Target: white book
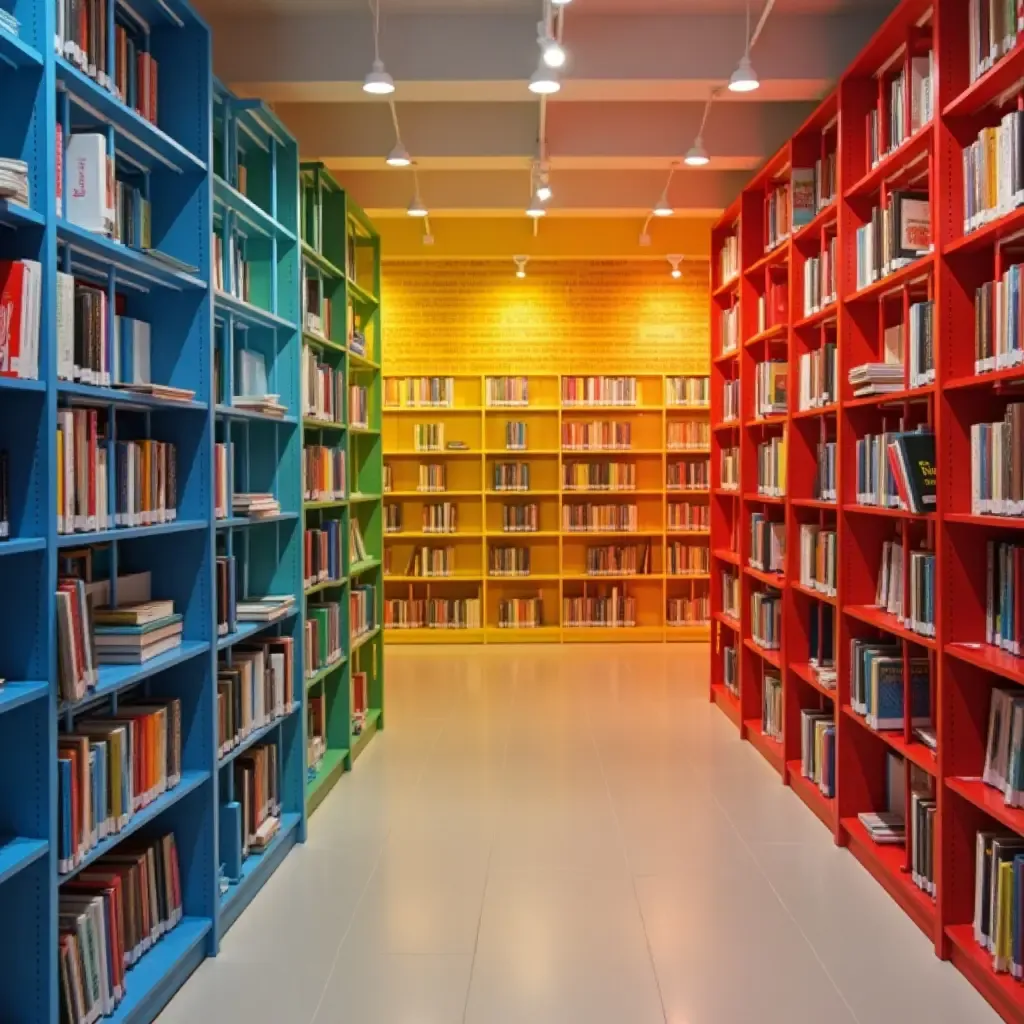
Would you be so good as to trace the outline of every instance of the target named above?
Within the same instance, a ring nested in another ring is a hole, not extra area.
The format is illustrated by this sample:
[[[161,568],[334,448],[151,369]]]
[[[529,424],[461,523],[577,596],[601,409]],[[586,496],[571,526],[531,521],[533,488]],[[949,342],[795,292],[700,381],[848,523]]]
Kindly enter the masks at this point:
[[[112,203],[111,165],[108,158],[106,137],[99,133],[80,133],[72,135],[68,141],[66,157],[66,194],[65,198],[66,216],[70,222],[91,231],[106,234],[112,233],[114,218]]]

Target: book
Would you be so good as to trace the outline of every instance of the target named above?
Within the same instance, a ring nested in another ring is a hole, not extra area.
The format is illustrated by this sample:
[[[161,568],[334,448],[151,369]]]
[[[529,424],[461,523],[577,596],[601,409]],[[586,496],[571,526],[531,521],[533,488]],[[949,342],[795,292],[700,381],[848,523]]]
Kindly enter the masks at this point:
[[[115,215],[114,160],[107,150],[107,137],[101,133],[73,133],[67,140],[65,159],[66,174],[69,185],[64,201],[65,215],[68,221],[89,231],[109,236],[115,235]]]
[[[815,169],[794,167],[791,172],[792,201],[791,206],[791,227],[794,231],[810,223],[816,214],[815,187]]]
[[[28,379],[39,379],[39,366],[42,280],[42,266],[36,261],[28,259],[15,260],[0,260],[0,376]]]

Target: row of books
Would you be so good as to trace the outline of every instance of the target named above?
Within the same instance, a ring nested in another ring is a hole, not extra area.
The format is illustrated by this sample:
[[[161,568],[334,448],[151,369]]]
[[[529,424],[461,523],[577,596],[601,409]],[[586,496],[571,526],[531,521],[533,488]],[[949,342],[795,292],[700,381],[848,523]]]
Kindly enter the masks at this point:
[[[416,577],[447,577],[455,575],[455,548],[451,546],[443,548],[423,546],[414,549],[409,559],[407,570],[404,575]]]
[[[924,387],[936,382],[934,355],[934,301],[913,302],[909,307],[908,348],[909,365],[908,370],[908,387],[913,388]]]
[[[757,332],[762,333],[773,328],[787,325],[789,318],[789,308],[788,281],[783,277],[771,277],[767,282],[765,292],[757,296]]]
[[[999,280],[986,282],[975,290],[975,372],[981,373],[1014,367],[1024,362],[1024,319],[1022,309],[1021,264],[1011,264]]]
[[[82,1024],[112,1015],[134,991],[127,972],[181,922],[184,914],[179,859],[173,832],[157,837],[128,839],[60,889],[58,901],[58,971],[61,1019],[72,1024]]]
[[[727,645],[722,648],[723,685],[734,698],[739,699],[739,676],[737,647]]]
[[[530,487],[530,464],[524,463],[495,463],[492,472],[492,483],[495,491],[528,491]]]
[[[923,429],[911,432],[900,432],[866,435],[856,441],[856,483],[858,504],[888,508],[897,508],[921,514],[934,510],[936,478],[933,434]]]
[[[418,452],[441,451],[445,449],[445,424],[416,423],[414,427],[414,450]]]
[[[527,628],[540,628],[544,627],[543,602],[539,595],[534,597],[501,599],[498,603],[498,609],[497,622],[498,628],[518,629]]]
[[[771,738],[780,743],[783,739],[784,718],[783,713],[783,691],[781,678],[776,672],[764,669],[762,679],[762,719],[761,726],[762,734]]]
[[[725,236],[718,252],[718,280],[720,285],[731,281],[739,275],[739,265],[740,251],[738,234]]]
[[[39,364],[42,286],[42,268],[39,262],[27,259],[17,260],[0,260],[0,376],[28,379],[39,379]]]
[[[58,871],[64,875],[75,870],[94,847],[127,828],[134,817],[181,781],[182,711],[179,700],[155,700],[144,703],[125,703],[115,712],[79,719],[74,724],[74,731],[58,734]]]
[[[935,554],[927,551],[912,551],[909,555],[909,595],[904,593],[904,554],[902,545],[894,541],[888,541],[883,543],[876,593],[876,606],[885,610],[899,619],[905,628],[928,637],[935,637]]]
[[[785,534],[786,524],[782,522],[774,522],[762,513],[752,513],[750,517],[750,538],[751,544],[750,565],[763,572],[783,573],[785,569]]]
[[[404,527],[404,506],[399,503],[385,503],[383,508],[384,522],[384,534],[394,534],[401,533]]]
[[[1024,458],[1021,453],[1024,442],[1024,403],[1010,402],[1006,406],[1002,421],[972,424],[970,430],[971,456],[971,511],[976,515],[1020,516],[1024,513]]]
[[[339,662],[344,652],[343,648],[341,608],[337,602],[317,603],[307,601],[306,606],[304,657],[304,674],[307,679],[320,671]]]
[[[710,551],[706,545],[687,543],[672,541],[666,547],[666,572],[672,576],[681,576],[706,575],[710,573]]]
[[[722,490],[733,491],[739,491],[739,462],[740,456],[738,447],[723,448],[720,452],[720,472],[719,485]]]
[[[307,750],[306,755],[307,781],[311,782],[316,779],[327,751],[327,707],[326,688],[322,687],[310,691],[307,695]],[[349,742],[347,736],[344,741]]]
[[[487,407],[528,406],[529,402],[529,382],[526,376],[506,376],[504,377],[489,377],[485,379],[485,403]]]
[[[837,236],[832,236],[819,256],[808,258],[803,264],[803,312],[805,317],[819,312],[834,304],[837,300],[836,270],[837,266]]]
[[[937,804],[934,793],[934,787],[929,777],[926,781],[927,788],[923,791],[916,789],[911,790],[910,829],[910,857],[911,879],[916,886],[935,900],[937,893],[936,876],[934,871]]]
[[[666,489],[670,491],[677,490],[696,490],[707,491],[710,486],[710,460],[686,460],[669,463],[666,468]]]
[[[651,573],[651,550],[649,542],[641,545],[605,545],[587,547],[585,555],[585,570],[588,575],[646,575]]]
[[[826,529],[816,524],[800,524],[800,584],[828,596],[835,597],[837,593],[837,558],[838,548],[836,531]]]
[[[635,377],[623,376],[562,376],[561,381],[561,395],[563,407],[570,407],[594,405],[601,406],[635,406],[637,402],[637,381]]]
[[[234,799],[221,805],[219,834],[226,875],[230,878],[240,878],[243,860],[252,853],[262,853],[274,838],[280,828],[279,753],[275,743],[264,743],[253,747],[237,756],[232,766],[234,781]]]
[[[755,590],[751,595],[750,611],[751,615],[751,634],[755,643],[765,649],[776,650],[780,648],[782,632],[782,595],[773,590]]]
[[[998,126],[982,128],[974,142],[963,149],[964,198],[964,233],[968,234],[987,224],[1004,216],[1024,203],[1024,111],[1012,110],[1004,114]]]
[[[591,423],[567,422],[562,424],[562,446],[564,450],[573,451],[602,450],[629,450],[632,445],[632,425],[627,422],[602,422],[596,421]]]
[[[706,450],[711,445],[710,423],[688,420],[681,422],[670,422],[667,426],[667,449],[672,450]]]
[[[293,675],[294,644],[291,637],[284,636],[264,639],[247,645],[236,645],[231,651],[230,662],[224,661],[218,664],[217,681],[218,754],[221,758],[241,743],[254,732],[287,715],[297,707],[298,696]]]
[[[738,304],[719,312],[719,333],[721,340],[721,351],[717,354],[724,355],[737,351],[739,347],[740,333],[740,308]]]
[[[480,598],[430,598],[384,599],[384,629],[482,629],[482,603]]]
[[[801,775],[815,783],[826,798],[830,799],[835,796],[835,747],[836,731],[833,713],[811,709],[800,709],[801,763]]]
[[[974,910],[973,927],[975,940],[981,948],[992,956],[992,967],[996,974],[1009,974],[1017,980],[1024,980],[1024,880],[1024,842],[1019,835],[990,831],[980,831],[976,833]]]
[[[503,504],[502,509],[502,532],[537,532],[540,528],[539,524],[540,518],[538,505],[533,502],[528,504]]]
[[[824,441],[817,444],[816,470],[813,485],[812,495],[815,500],[827,502],[837,502],[837,479],[836,475],[837,459],[837,445],[835,441]]]
[[[636,463],[605,461],[593,463],[566,461],[562,467],[562,486],[566,491],[619,490],[627,491],[636,489]]]
[[[303,448],[303,492],[305,501],[314,502],[339,501],[346,499],[347,493],[346,454],[344,448],[333,448],[317,445],[308,445]]]
[[[687,376],[666,378],[666,404],[673,408],[684,408],[688,407],[705,408],[710,404],[710,377]]]
[[[636,626],[637,599],[629,595],[625,588],[613,586],[601,595],[575,597],[563,596],[562,623],[566,628],[632,628]]]
[[[684,530],[700,531],[710,529],[710,509],[708,505],[688,502],[670,502],[667,507],[668,525],[669,530]]]
[[[494,546],[489,548],[488,557],[488,570],[490,576],[529,576],[531,572],[531,552],[529,548],[522,547]]]
[[[527,448],[527,423],[519,421],[508,421],[505,426],[505,449],[511,451],[525,451]]]
[[[349,389],[349,422],[351,426],[365,429],[369,427],[369,390],[364,386],[352,384]]]
[[[916,192],[895,190],[888,194],[886,205],[873,208],[869,222],[856,230],[856,286],[859,291],[928,253],[932,246],[929,198],[927,192]]]
[[[174,521],[177,517],[177,466],[176,447],[172,444],[152,440],[112,442],[101,424],[102,412],[95,409],[59,409],[57,415],[57,532],[61,534],[153,525]]]
[[[759,417],[778,415],[787,413],[787,363],[783,360],[772,360],[757,364],[755,371],[755,414]]]
[[[1024,19],[1007,0],[968,0],[968,29],[970,81],[974,82],[992,67],[1015,46],[1018,36],[1024,32]]]
[[[316,351],[305,345],[302,350],[301,382],[302,386],[302,407],[304,417],[330,423],[345,423],[344,394],[344,372],[340,369],[336,369],[324,362],[319,361]]]
[[[1017,690],[994,688],[991,692],[985,759],[982,778],[985,783],[1002,793],[1006,807],[1024,807],[1024,725],[1024,696]]]
[[[757,490],[760,495],[779,498],[784,497],[786,493],[787,468],[786,463],[786,440],[784,432],[781,436],[774,437],[758,445],[757,458]]]
[[[853,711],[864,717],[868,726],[876,730],[902,730],[904,726],[905,681],[903,653],[900,644],[854,638],[850,643],[850,698]],[[928,726],[931,721],[931,704],[929,662],[927,657],[910,657],[908,661],[910,676],[910,705],[908,712],[913,726]]]
[[[333,338],[333,312],[331,300],[324,295],[321,278],[313,274],[306,274],[304,281],[304,287],[301,292],[302,298],[302,323],[304,331],[326,340]]]
[[[909,79],[905,65],[901,67],[900,73],[889,81],[887,121],[878,107],[872,107],[867,117],[869,157],[870,166],[875,167],[883,158],[903,144],[916,132],[931,121],[934,114],[933,83],[933,54],[929,52],[911,57]]]
[[[443,464],[420,464],[418,468],[418,477],[417,490],[421,492],[444,492],[447,488],[447,466]],[[390,476],[393,467],[385,466],[386,475]],[[393,489],[389,485],[388,490]]]
[[[788,182],[776,187],[765,199],[765,228],[764,251],[768,252],[774,249],[789,238],[791,227],[793,223],[790,210],[790,192]]]
[[[452,408],[455,400],[455,383],[453,377],[412,377],[410,378],[385,378],[383,382],[383,399],[385,408],[426,407]]]
[[[819,348],[799,356],[798,410],[802,411],[827,407],[838,401],[838,350],[836,342],[826,342]]]
[[[562,526],[565,531],[615,531],[634,532],[639,529],[638,505],[634,504],[610,504],[598,505],[587,503],[562,505]]]
[[[423,504],[421,518],[421,528],[423,532],[436,533],[453,533],[457,531],[457,505],[453,502]]]
[[[728,380],[723,383],[722,422],[734,422],[739,419],[740,411],[740,382],[738,378],[733,380]]]
[[[350,626],[351,636],[353,640],[357,639],[371,631],[378,625],[376,607],[376,588],[371,584],[352,584],[349,601],[350,609]]]
[[[223,235],[215,231],[212,236],[213,261],[212,268],[213,288],[248,303],[250,295],[250,267],[244,256],[245,239],[233,232],[229,234],[226,240]]]
[[[307,528],[304,533],[304,587],[309,587],[328,581],[341,581],[343,577],[342,521],[327,519],[317,527]]]
[[[989,540],[986,545],[986,619],[985,634],[986,642],[1016,656],[1024,655],[1024,606],[1019,599],[1024,583],[1024,546],[1003,541]]]
[[[710,596],[707,592],[684,597],[671,597],[667,599],[666,612],[666,624],[671,627],[696,626],[704,626],[709,624],[711,611],[710,604]]]

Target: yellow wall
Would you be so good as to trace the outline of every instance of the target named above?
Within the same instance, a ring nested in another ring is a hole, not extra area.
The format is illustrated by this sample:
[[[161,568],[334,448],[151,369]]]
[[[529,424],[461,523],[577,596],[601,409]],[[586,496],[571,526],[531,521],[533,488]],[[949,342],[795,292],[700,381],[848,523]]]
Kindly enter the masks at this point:
[[[682,279],[671,279],[667,262],[607,261],[536,261],[529,265],[527,279],[516,279],[512,261],[385,261],[382,288],[384,374],[623,373],[709,373],[708,283],[708,262],[688,261],[681,265]]]

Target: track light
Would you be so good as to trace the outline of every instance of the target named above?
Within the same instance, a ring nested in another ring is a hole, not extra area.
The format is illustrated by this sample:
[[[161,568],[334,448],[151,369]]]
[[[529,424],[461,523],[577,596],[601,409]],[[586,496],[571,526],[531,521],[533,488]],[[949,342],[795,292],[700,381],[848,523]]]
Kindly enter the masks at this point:
[[[755,91],[759,88],[759,79],[751,63],[749,55],[745,54],[740,60],[736,70],[732,74],[728,88],[735,93],[743,93]]]
[[[526,211],[526,215],[533,218],[537,218],[544,217],[547,212],[542,203],[537,193],[534,193],[531,202]]]
[[[539,95],[550,95],[558,92],[561,87],[560,81],[556,71],[547,67],[542,60],[529,82],[530,91]]]
[[[698,136],[684,158],[684,163],[688,166],[695,167],[706,166],[710,161],[709,155],[704,145],[702,137]]]
[[[408,216],[418,218],[424,218],[428,216],[428,211],[417,190],[407,209]]]
[[[386,162],[389,166],[396,167],[407,167],[411,165],[412,161],[410,156],[403,144],[399,141],[395,145],[386,158]]]
[[[539,186],[536,192],[536,196],[541,202],[545,202],[549,201],[552,195],[552,190],[548,184],[544,183]]]
[[[679,265],[683,257],[679,255],[667,255],[667,259],[671,266],[670,276],[674,279],[680,279],[682,275]]]
[[[515,276],[520,279],[526,278],[526,266],[530,257],[523,255],[512,256],[516,267]]]
[[[542,202],[548,202],[551,198],[553,193],[550,186],[548,170],[544,163],[535,163],[533,169],[533,179],[535,183],[535,196]]]
[[[364,81],[363,90],[369,94],[378,95],[389,95],[395,91],[395,85],[391,75],[386,71],[382,60],[378,58],[373,61],[372,70],[367,75]]]
[[[547,67],[556,69],[564,66],[566,62],[566,51],[561,45],[551,34],[545,21],[540,21],[538,25],[538,41],[541,51],[541,60]]]
[[[668,200],[667,187],[653,209],[654,216],[663,218],[673,216],[674,210]]]

